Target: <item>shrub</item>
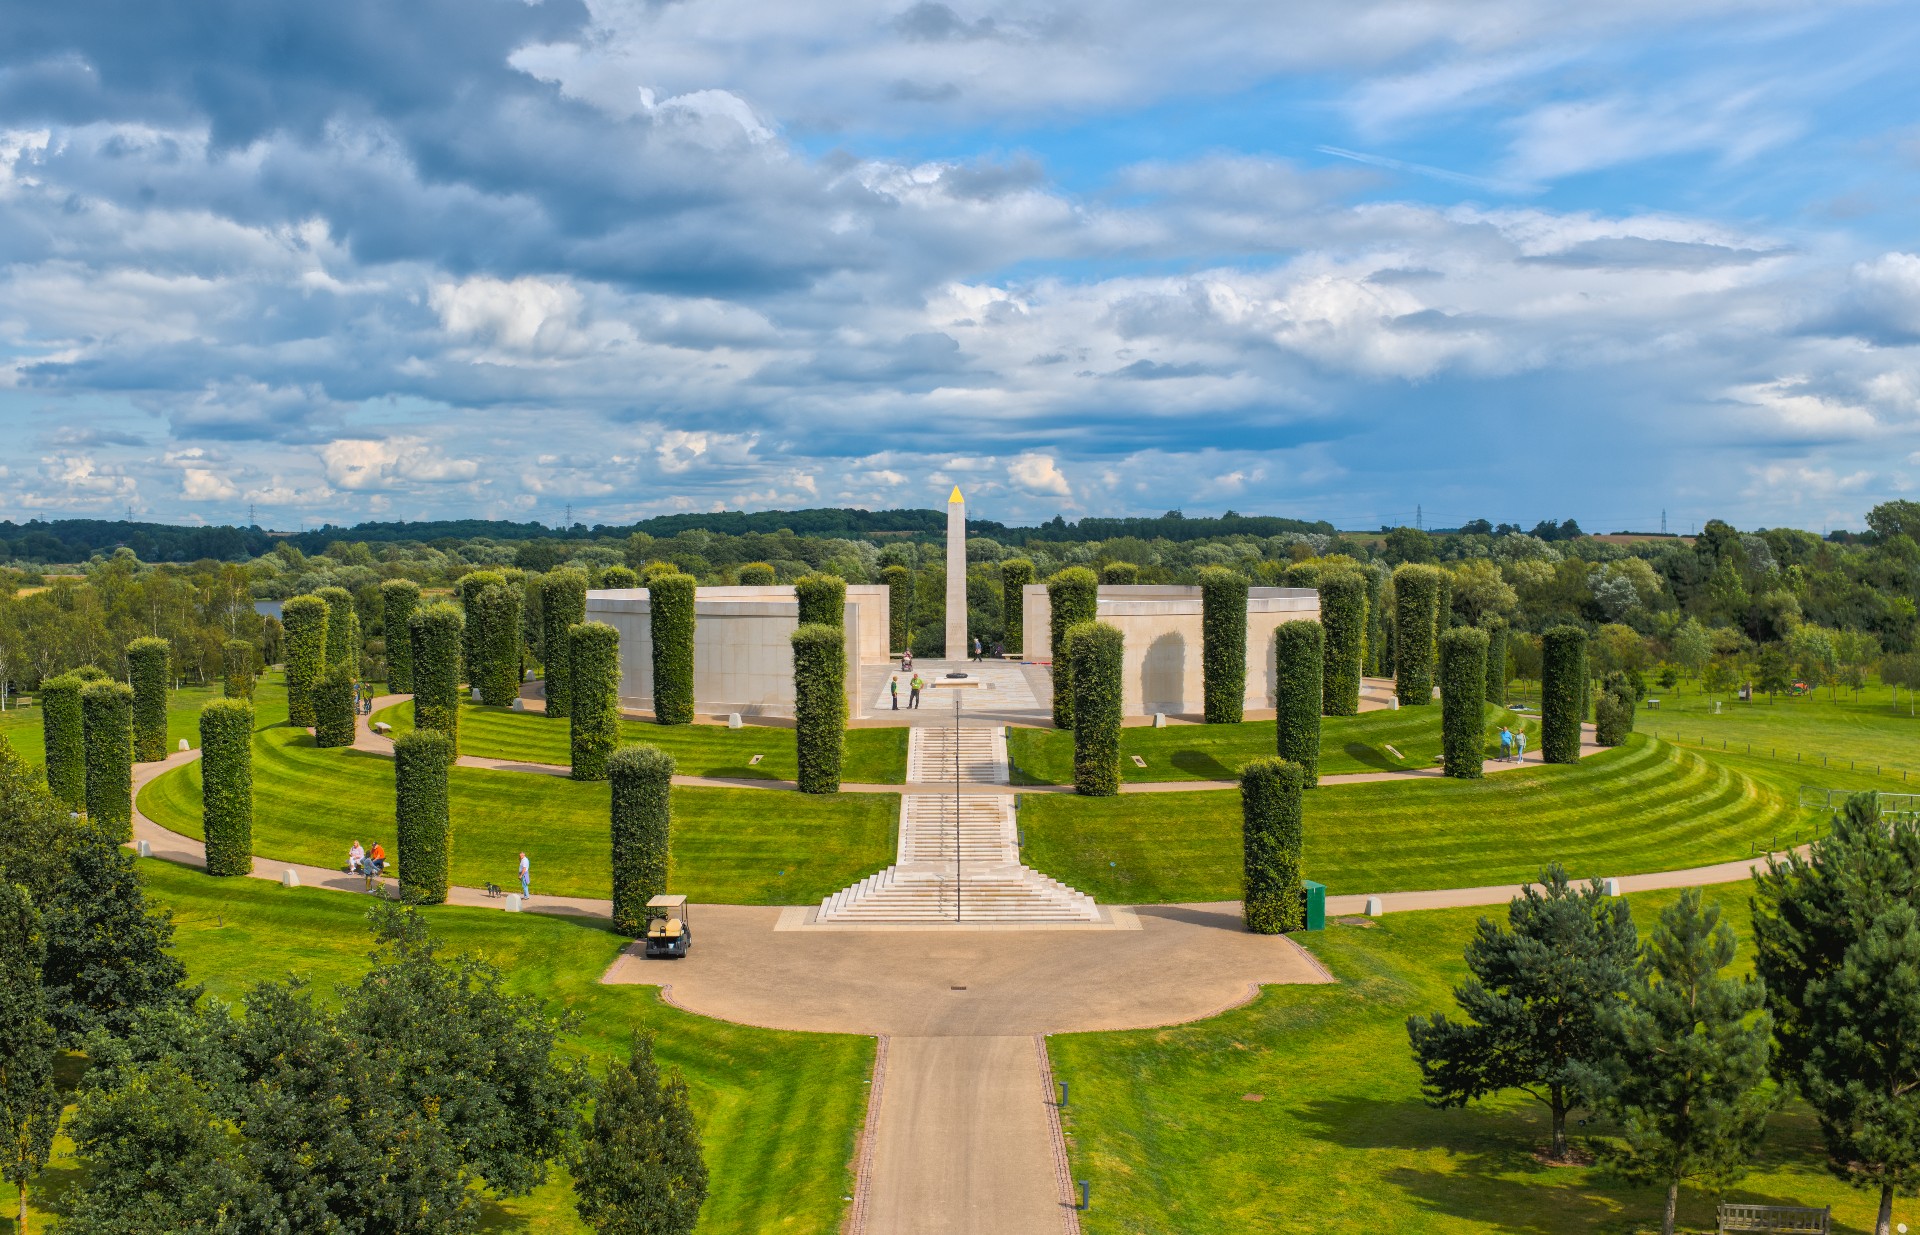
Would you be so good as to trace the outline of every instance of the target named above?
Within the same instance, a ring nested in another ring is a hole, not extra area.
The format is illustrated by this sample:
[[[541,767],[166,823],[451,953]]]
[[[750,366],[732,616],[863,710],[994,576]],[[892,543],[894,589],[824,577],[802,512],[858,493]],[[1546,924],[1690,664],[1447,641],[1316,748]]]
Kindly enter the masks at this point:
[[[1076,792],[1089,796],[1112,796],[1118,792],[1120,776],[1119,742],[1122,716],[1122,684],[1124,637],[1117,627],[1098,622],[1081,622],[1067,632],[1065,655],[1072,666],[1074,701],[1074,779]]]
[[[568,717],[570,704],[570,658],[567,630],[585,620],[585,604],[588,581],[585,572],[577,568],[561,567],[547,573],[540,582],[542,637],[542,656],[545,672],[545,704],[547,717]]]
[[[1396,569],[1392,575],[1395,592],[1394,671],[1396,695],[1401,705],[1423,706],[1431,702],[1434,679],[1434,644],[1440,589],[1440,571],[1435,567],[1407,564]]]
[[[1067,630],[1080,623],[1097,619],[1098,580],[1090,569],[1076,566],[1065,568],[1048,579],[1047,586],[1050,602],[1050,641],[1053,722],[1057,728],[1070,729],[1073,725],[1072,707],[1071,666],[1065,655],[1064,643]]]
[[[655,719],[659,724],[688,724],[694,715],[695,577],[676,571],[655,576],[648,584],[650,599],[650,625],[652,644],[653,692]]]
[[[1124,586],[1138,584],[1139,566],[1133,563],[1121,561],[1112,561],[1101,567],[1099,582],[1103,585]]]
[[[1472,779],[1481,777],[1484,755],[1486,664],[1488,633],[1473,627],[1455,627],[1444,632],[1439,641],[1443,770],[1448,777]]]
[[[823,623],[810,623],[800,626],[791,637],[794,661],[795,733],[799,790],[808,793],[834,793],[839,791],[847,710],[845,690],[846,660],[844,629]]]
[[[1602,746],[1617,746],[1623,743],[1634,728],[1639,695],[1631,676],[1617,670],[1608,674],[1595,704],[1596,743]]]
[[[889,651],[902,652],[909,648],[912,586],[912,574],[904,565],[889,565],[881,571],[882,582],[888,587],[889,611]]]
[[[81,697],[85,746],[85,804],[91,823],[120,844],[131,840],[132,690],[122,683],[98,680],[83,687]]]
[[[1368,618],[1366,579],[1351,569],[1324,572],[1319,580],[1320,619],[1325,635],[1325,659],[1322,708],[1323,715],[1340,716],[1357,715]]]
[[[1296,589],[1317,589],[1323,573],[1323,567],[1317,563],[1293,563],[1285,569],[1283,586]]]
[[[1008,558],[1000,564],[1002,592],[1002,640],[1006,648],[1017,657],[1024,658],[1024,587],[1034,582],[1035,570],[1032,561],[1026,558]]]
[[[605,780],[608,759],[617,744],[619,732],[618,677],[618,630],[602,622],[582,622],[570,628],[568,636],[572,698],[570,716],[571,776],[577,780]]]
[[[1243,811],[1243,918],[1248,931],[1272,935],[1300,929],[1305,925],[1302,862],[1302,796],[1307,774],[1300,766],[1276,757],[1259,757],[1246,763],[1240,777]]]
[[[458,661],[463,640],[464,619],[460,610],[449,602],[439,601],[422,606],[410,617],[409,632],[414,678],[413,704],[415,729],[437,731],[447,735],[457,753],[460,690]]]
[[[1321,708],[1324,685],[1324,631],[1320,622],[1305,620],[1282,622],[1275,630],[1276,652],[1276,747],[1279,758],[1300,767],[1305,787],[1316,786],[1320,736]]]
[[[1581,710],[1585,691],[1587,634],[1578,626],[1562,625],[1549,630],[1542,636],[1542,671],[1541,745],[1543,761],[1550,763],[1572,763],[1578,761],[1581,741]]]
[[[339,748],[353,746],[355,730],[355,677],[351,663],[343,662],[329,666],[312,693],[315,718],[314,733],[316,746],[323,748]]]
[[[1507,657],[1508,623],[1498,615],[1488,614],[1481,619],[1481,626],[1487,633],[1485,696],[1487,702],[1499,706],[1505,706],[1507,699]]]
[[[255,717],[252,705],[240,698],[222,698],[209,701],[200,711],[199,724],[206,870],[213,876],[248,875],[252,868],[252,807],[251,740]]]
[[[1362,574],[1367,583],[1367,649],[1366,656],[1367,672],[1374,676],[1390,676],[1392,667],[1388,594],[1390,575],[1383,565],[1370,564],[1361,568]]]
[[[360,642],[359,620],[352,594],[344,587],[331,586],[320,589],[314,594],[328,605],[328,616],[325,659],[327,668],[343,664],[350,666],[357,677],[359,664]]]
[[[736,577],[740,586],[770,586],[775,584],[777,580],[776,571],[771,564],[763,562],[747,563],[739,567]]]
[[[631,567],[616,565],[607,568],[601,573],[598,587],[603,590],[631,590],[642,586],[641,577]]]
[[[820,624],[836,627],[843,627],[846,586],[844,579],[826,574],[809,574],[796,580],[795,585],[799,614],[798,619],[799,625]]]
[[[1213,566],[1200,570],[1198,580],[1202,593],[1203,615],[1202,635],[1203,701],[1204,721],[1209,724],[1238,723],[1243,719],[1247,672],[1246,660],[1248,579],[1228,568]]]
[[[403,898],[420,903],[443,904],[447,896],[452,842],[448,785],[450,768],[455,758],[455,746],[446,734],[435,730],[417,729],[394,742],[396,799],[395,806],[398,880]]]
[[[133,692],[132,715],[134,759],[139,762],[163,761],[167,756],[167,718],[170,648],[168,640],[155,637],[140,637],[128,644],[126,651],[130,684]]]
[[[380,585],[382,604],[382,623],[387,670],[386,679],[389,691],[398,694],[411,694],[414,688],[412,650],[409,632],[412,615],[419,605],[422,589],[410,579],[388,579]]]
[[[521,619],[524,600],[521,589],[504,582],[485,586],[468,604],[468,621],[478,621],[482,628],[480,635],[467,639],[474,657],[469,663],[469,682],[479,689],[481,702],[490,706],[507,707],[517,697],[521,673]]]
[[[612,917],[615,931],[633,938],[644,934],[648,899],[666,892],[670,866],[671,784],[676,765],[672,755],[650,744],[631,744],[620,747],[606,761],[611,794]]]
[[[455,591],[465,622],[461,646],[462,680],[470,686],[479,686],[479,667],[483,660],[489,637],[483,614],[476,610],[476,602],[486,587],[505,583],[505,576],[497,571],[475,570],[456,580]]]
[[[40,688],[46,778],[49,791],[71,811],[82,810],[86,804],[86,748],[81,698],[84,682],[70,673],[44,680]]]
[[[286,651],[285,675],[290,723],[298,727],[313,727],[314,719],[311,693],[326,668],[329,606],[317,596],[307,595],[291,598],[283,605],[281,619],[285,629]]]
[[[253,697],[256,677],[254,660],[255,650],[251,642],[241,639],[233,639],[225,642],[222,647],[223,693],[225,697],[250,701]]]

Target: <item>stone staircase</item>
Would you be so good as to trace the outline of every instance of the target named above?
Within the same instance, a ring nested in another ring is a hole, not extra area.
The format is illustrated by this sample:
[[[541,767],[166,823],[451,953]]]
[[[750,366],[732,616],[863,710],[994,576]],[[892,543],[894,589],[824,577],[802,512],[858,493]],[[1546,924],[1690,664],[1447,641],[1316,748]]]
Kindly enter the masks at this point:
[[[1103,920],[1093,899],[1020,863],[1013,797],[1003,794],[934,794],[903,795],[896,864],[823,900],[814,919],[817,923],[1089,923]],[[950,729],[916,727],[909,732],[908,780],[919,784],[956,783],[1009,783],[1004,730],[997,727]]]

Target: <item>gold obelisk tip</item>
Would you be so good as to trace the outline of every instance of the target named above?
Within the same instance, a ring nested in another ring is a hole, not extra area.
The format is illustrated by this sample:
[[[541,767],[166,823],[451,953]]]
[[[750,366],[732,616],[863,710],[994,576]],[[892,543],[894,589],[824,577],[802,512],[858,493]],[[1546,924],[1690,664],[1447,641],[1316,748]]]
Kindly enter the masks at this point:
[[[957,484],[952,490],[949,500],[949,504],[959,503],[963,503],[964,499]]]

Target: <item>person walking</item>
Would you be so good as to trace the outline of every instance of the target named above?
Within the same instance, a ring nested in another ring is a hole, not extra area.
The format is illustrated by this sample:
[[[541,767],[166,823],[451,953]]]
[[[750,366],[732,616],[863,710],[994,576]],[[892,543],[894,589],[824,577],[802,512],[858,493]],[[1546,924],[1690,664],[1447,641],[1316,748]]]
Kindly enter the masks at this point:
[[[530,898],[530,860],[526,852],[522,851],[519,854],[518,874],[522,887],[523,898]]]
[[[972,640],[972,652],[971,659],[975,662],[981,662],[983,659],[983,652],[981,640],[978,636],[974,636]]]
[[[1516,763],[1524,761],[1524,755],[1526,747],[1526,732],[1522,729],[1514,732],[1515,742],[1515,751],[1513,759]]]
[[[1499,734],[1501,758],[1504,762],[1511,756],[1513,741],[1513,736],[1511,730],[1503,724]]]
[[[892,710],[899,710],[899,682],[898,675],[890,676],[889,688]]]
[[[1004,646],[1003,642],[997,640],[993,646],[993,654],[996,659],[1004,659]]]
[[[909,709],[917,709],[920,705],[920,697],[924,683],[919,674],[915,673],[910,682],[910,692]]]
[[[913,653],[909,650],[902,653],[901,668],[901,672],[910,674],[913,670]]]

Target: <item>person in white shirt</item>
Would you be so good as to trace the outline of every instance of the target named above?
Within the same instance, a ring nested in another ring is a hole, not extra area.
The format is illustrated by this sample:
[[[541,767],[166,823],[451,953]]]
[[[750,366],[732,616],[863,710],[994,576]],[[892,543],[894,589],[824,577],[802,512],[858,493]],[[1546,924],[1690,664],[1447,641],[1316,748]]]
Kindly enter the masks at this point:
[[[528,856],[523,850],[519,855],[519,862],[518,871],[524,897],[530,898],[530,861]]]

